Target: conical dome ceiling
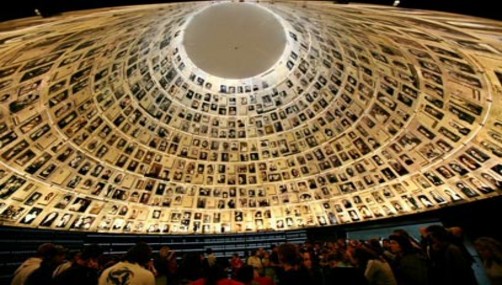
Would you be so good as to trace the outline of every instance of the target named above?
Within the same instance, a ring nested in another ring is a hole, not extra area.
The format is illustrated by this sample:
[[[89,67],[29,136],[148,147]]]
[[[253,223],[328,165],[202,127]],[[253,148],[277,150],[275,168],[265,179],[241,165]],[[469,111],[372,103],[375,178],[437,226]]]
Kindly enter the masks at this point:
[[[0,211],[1,223],[14,226],[126,233],[209,233],[278,230],[324,226],[406,215],[497,196],[502,190],[502,120],[501,109],[502,51],[500,22],[457,15],[380,6],[340,5],[326,2],[230,3],[197,2],[193,3],[137,6],[70,13],[29,23],[18,21],[15,30],[10,23],[0,24]]]

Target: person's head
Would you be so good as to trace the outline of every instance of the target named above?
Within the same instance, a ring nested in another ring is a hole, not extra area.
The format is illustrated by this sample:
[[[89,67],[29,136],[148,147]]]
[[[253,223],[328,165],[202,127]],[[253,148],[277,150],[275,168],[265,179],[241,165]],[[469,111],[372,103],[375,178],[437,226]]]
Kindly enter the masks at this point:
[[[371,249],[365,246],[358,246],[360,247],[356,247],[354,251],[353,256],[356,261],[358,266],[364,268],[365,268],[369,260],[376,259],[378,258],[377,254]]]
[[[140,242],[136,244],[136,245],[129,249],[125,256],[125,260],[131,263],[136,263],[140,265],[145,265],[150,259],[152,252],[152,251],[149,245],[143,242]]]
[[[95,244],[91,244],[82,248],[82,249],[80,253],[77,258],[77,262],[82,265],[90,268],[97,269],[98,269],[99,265],[99,259],[103,252],[102,248],[99,245]]]
[[[389,239],[390,249],[392,253],[403,255],[404,254],[410,253],[414,251],[414,249],[409,239],[409,238],[400,235],[393,234],[389,236]]]
[[[474,243],[475,247],[478,252],[480,256],[485,262],[489,262],[494,261],[499,264],[502,264],[502,243],[495,239],[490,237],[481,237],[476,239]]]
[[[60,264],[61,263],[65,260],[67,251],[65,248],[59,245],[56,245],[52,243],[44,243],[37,248],[36,256],[42,259],[42,260],[56,264]]]
[[[291,244],[281,244],[278,249],[278,254],[279,260],[283,265],[294,266],[298,264],[299,264],[299,256],[298,251],[295,245]]]
[[[205,278],[206,280],[205,285],[215,285],[217,284],[219,280],[226,278],[226,274],[224,268],[224,267],[217,263],[208,270],[206,270],[205,274]]]
[[[43,258],[49,254],[55,249],[56,245],[52,243],[43,243],[45,244],[41,244],[37,249],[37,251],[35,255],[38,257]]]
[[[378,254],[382,254],[383,252],[383,248],[380,244],[380,241],[378,239],[374,238],[372,239],[371,239],[366,242],[366,246],[367,246],[372,250],[376,252]]]
[[[236,279],[241,282],[247,285],[248,284],[252,284],[253,279],[256,277],[255,273],[256,273],[255,269],[250,265],[243,265],[237,272]]]
[[[169,246],[162,246],[159,251],[159,255],[161,258],[165,258],[169,257],[172,253],[172,252]]]
[[[303,266],[308,269],[312,269],[312,265],[313,265],[312,261],[312,257],[309,251],[306,251],[302,253],[303,262]]]
[[[431,243],[432,249],[435,250],[439,250],[445,247],[449,244],[451,240],[451,236],[449,232],[442,226],[438,225],[431,225],[426,228],[426,232]]]

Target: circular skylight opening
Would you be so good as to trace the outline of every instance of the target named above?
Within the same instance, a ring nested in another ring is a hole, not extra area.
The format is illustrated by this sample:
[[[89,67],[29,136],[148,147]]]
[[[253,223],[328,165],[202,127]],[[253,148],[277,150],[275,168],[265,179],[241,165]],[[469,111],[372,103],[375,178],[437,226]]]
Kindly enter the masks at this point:
[[[195,15],[188,24],[184,33],[183,44],[190,60],[199,68],[212,75],[224,78],[239,79],[256,76],[270,69],[279,59],[285,49],[286,43],[286,35],[283,27],[275,15],[265,9],[252,4],[244,3],[227,3],[216,5],[208,8]]]

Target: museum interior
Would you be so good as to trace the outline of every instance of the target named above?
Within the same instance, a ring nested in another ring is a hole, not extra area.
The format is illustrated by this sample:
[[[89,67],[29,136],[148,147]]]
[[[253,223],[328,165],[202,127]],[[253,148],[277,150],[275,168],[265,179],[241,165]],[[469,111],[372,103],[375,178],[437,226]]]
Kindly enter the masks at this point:
[[[199,1],[104,7],[74,7],[45,10],[0,22],[0,264],[0,284],[10,284],[14,271],[44,243],[50,242],[74,251],[84,245],[99,244],[107,255],[122,255],[139,240],[148,243],[156,254],[165,244],[177,252],[177,257],[211,249],[218,258],[229,258],[235,253],[245,257],[258,249],[283,244],[329,243],[338,240],[385,240],[395,229],[405,229],[418,243],[428,225],[461,229],[461,239],[475,260],[473,267],[479,284],[490,284],[483,271],[483,256],[479,256],[474,244],[480,236],[501,240],[498,217],[502,202],[502,22],[492,18],[414,7],[402,7],[398,1],[387,4],[311,1]]]

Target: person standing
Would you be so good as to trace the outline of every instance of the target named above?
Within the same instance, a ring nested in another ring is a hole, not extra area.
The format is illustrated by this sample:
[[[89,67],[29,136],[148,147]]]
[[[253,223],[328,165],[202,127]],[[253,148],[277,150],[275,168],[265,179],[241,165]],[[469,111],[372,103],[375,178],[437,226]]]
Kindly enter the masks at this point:
[[[56,245],[52,243],[44,243],[38,247],[37,251],[35,256],[29,258],[20,265],[16,270],[11,281],[11,285],[24,285],[26,280],[30,274],[34,271],[39,268],[44,256],[46,256],[50,251],[54,250]]]
[[[300,255],[296,246],[292,244],[281,244],[278,249],[279,260],[283,268],[283,269],[278,277],[279,281],[279,284],[314,284],[312,279],[308,271],[302,264],[302,259]]]
[[[140,285],[155,285],[155,279],[153,273],[145,268],[150,260],[152,252],[151,248],[146,243],[140,242],[128,250],[123,261],[118,263],[107,269],[102,273],[99,279],[99,285],[115,285],[119,284]]]
[[[391,253],[395,254],[395,258],[392,263],[392,267],[398,284],[403,285],[425,285],[429,284],[429,279],[428,264],[425,255],[421,254],[421,252],[415,248],[407,237],[400,235],[394,235],[389,235]]]
[[[166,246],[162,246],[159,251],[159,256],[155,260],[154,265],[158,273],[156,277],[156,281],[157,285],[162,284],[166,284],[173,283],[177,276],[178,268],[176,258],[175,251],[170,249],[170,247]]]
[[[474,273],[471,267],[471,263],[459,247],[452,242],[451,234],[443,227],[439,225],[432,225],[426,228],[427,237],[430,244],[429,251],[429,257],[431,264],[431,284],[436,285],[450,284],[463,285],[473,285],[477,284]]]
[[[30,274],[26,279],[24,285],[48,285],[52,284],[52,276],[55,269],[65,260],[66,254],[66,249],[61,246],[56,246],[45,253],[39,267]]]
[[[99,265],[98,260],[104,251],[96,244],[92,244],[82,248],[80,254],[76,256],[75,262],[72,263],[71,267],[66,270],[62,272],[54,278],[54,285],[65,285],[69,284],[74,285],[97,285],[99,276],[98,273]]]
[[[234,253],[230,261],[230,265],[232,269],[233,275],[234,277],[239,270],[241,268],[244,266],[244,263],[240,257],[238,253]]]
[[[263,276],[264,270],[264,269],[261,257],[261,251],[262,250],[258,249],[254,252],[254,255],[249,256],[249,258],[247,260],[247,265],[250,265],[257,270],[258,273]]]
[[[364,275],[366,279],[370,285],[398,285],[392,270],[389,264],[384,260],[378,257],[378,255],[373,250],[366,246],[362,245],[355,249],[354,254],[354,258],[359,268],[364,271]]]

